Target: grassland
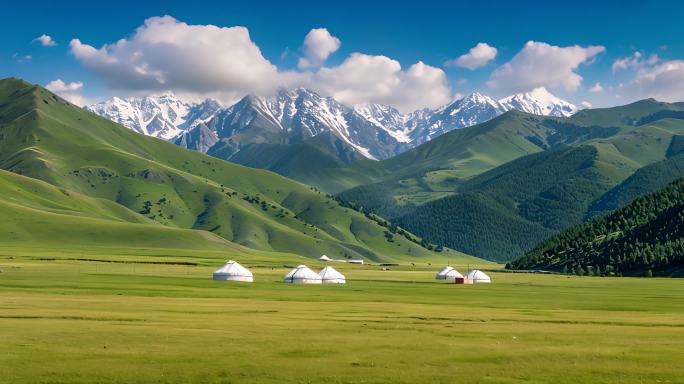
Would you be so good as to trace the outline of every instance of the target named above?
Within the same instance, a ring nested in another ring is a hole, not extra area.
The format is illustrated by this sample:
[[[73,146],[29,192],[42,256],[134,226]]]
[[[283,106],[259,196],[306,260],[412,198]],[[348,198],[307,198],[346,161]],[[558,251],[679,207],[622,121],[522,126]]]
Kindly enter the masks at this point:
[[[432,281],[437,265],[409,264],[384,272],[377,266],[338,265],[348,279],[347,286],[299,286],[280,283],[281,275],[303,258],[257,253],[239,259],[255,273],[255,284],[214,283],[209,277],[226,253],[152,249],[45,250],[1,247],[0,256],[0,383],[313,383],[448,383],[464,380],[477,383],[605,383],[684,382],[681,371],[684,354],[684,287],[675,279],[602,278],[492,273],[493,285],[458,286]],[[77,258],[126,261],[195,261],[197,265],[86,262]],[[323,266],[308,260],[313,267]]]

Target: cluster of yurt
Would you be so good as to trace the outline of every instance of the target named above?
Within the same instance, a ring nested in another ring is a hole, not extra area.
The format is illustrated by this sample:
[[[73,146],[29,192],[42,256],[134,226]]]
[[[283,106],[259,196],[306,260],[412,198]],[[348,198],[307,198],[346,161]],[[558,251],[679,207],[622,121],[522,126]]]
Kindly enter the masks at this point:
[[[327,266],[317,274],[305,265],[299,265],[292,270],[283,278],[284,282],[289,283],[312,284],[325,284],[329,283],[338,284],[346,284],[346,277],[331,266]]]
[[[305,265],[299,265],[288,273],[284,278],[284,282],[290,283],[313,284],[321,284],[325,283],[336,284],[346,284],[346,277],[331,266],[327,266],[317,273],[312,270]],[[253,274],[249,270],[233,260],[229,260],[225,265],[217,270],[213,274],[213,280],[228,281],[253,282]]]
[[[491,283],[491,279],[488,275],[483,272],[479,270],[471,270],[468,274],[464,276],[457,270],[450,266],[446,266],[436,274],[435,280],[445,280],[459,284],[489,283]]]

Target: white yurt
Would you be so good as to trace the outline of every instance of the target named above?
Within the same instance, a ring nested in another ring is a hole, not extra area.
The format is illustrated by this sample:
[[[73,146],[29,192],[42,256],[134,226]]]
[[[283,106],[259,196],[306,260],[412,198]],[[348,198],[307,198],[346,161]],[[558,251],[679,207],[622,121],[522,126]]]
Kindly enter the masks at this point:
[[[213,274],[213,280],[234,281],[253,282],[253,274],[249,270],[242,266],[237,262],[233,260],[229,260],[224,266],[217,270]]]
[[[466,277],[468,279],[474,283],[491,283],[491,279],[488,275],[483,272],[479,270],[471,270]]]
[[[322,282],[321,277],[316,273],[310,269],[305,265],[299,265],[288,273],[284,278],[284,282],[289,283],[317,284],[321,284]]]
[[[453,280],[457,277],[464,277],[461,273],[450,266],[446,266],[441,270],[437,273],[435,279],[438,280]]]
[[[319,260],[324,261],[331,261],[333,260],[326,255],[322,255],[319,259]]]
[[[331,266],[328,266],[321,270],[319,274],[322,280],[322,283],[329,283],[346,284],[346,277]]]

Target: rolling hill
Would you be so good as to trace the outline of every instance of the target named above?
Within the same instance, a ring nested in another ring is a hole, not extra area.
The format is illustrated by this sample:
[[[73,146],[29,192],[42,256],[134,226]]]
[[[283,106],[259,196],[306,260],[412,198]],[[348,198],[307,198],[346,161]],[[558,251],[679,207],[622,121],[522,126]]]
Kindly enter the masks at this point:
[[[524,253],[551,234],[582,222],[594,214],[619,207],[642,192],[652,190],[683,175],[678,165],[681,160],[684,121],[678,117],[684,105],[645,100],[622,107],[581,112],[571,118],[550,118],[510,112],[483,124],[448,133],[428,143],[379,164],[382,181],[354,188],[341,193],[340,197],[386,217],[430,240],[479,256],[497,260],[503,260]]]
[[[202,230],[210,232],[229,242],[258,250],[291,253],[313,257],[324,253],[332,257],[363,258],[373,260],[396,260],[404,258],[436,256],[420,245],[416,236],[394,236],[381,219],[341,206],[331,196],[268,171],[257,170],[229,163],[194,151],[186,150],[165,141],[141,135],[69,103],[42,88],[17,79],[0,80],[0,169],[39,180],[73,193],[102,201],[116,202],[135,224],[154,225],[155,230]],[[463,255],[448,250],[443,256],[459,257]],[[124,219],[123,212],[112,213],[117,219]]]
[[[638,198],[627,205],[607,215],[596,217],[585,223],[571,228],[545,241],[523,256],[511,261],[508,266],[513,269],[545,269],[567,273],[597,275],[666,276],[684,276],[684,179],[680,179],[658,191]]]

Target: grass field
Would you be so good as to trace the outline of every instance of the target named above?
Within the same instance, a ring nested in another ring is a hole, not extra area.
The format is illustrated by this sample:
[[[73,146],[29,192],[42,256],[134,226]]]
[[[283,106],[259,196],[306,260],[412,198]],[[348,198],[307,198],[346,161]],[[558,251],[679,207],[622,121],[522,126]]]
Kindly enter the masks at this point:
[[[383,272],[379,266],[339,265],[349,280],[346,286],[305,286],[280,283],[289,266],[302,262],[295,255],[285,261],[266,254],[251,254],[238,260],[254,271],[254,284],[213,282],[210,273],[221,264],[212,250],[189,259],[186,250],[103,249],[70,252],[3,247],[0,252],[0,383],[351,383],[449,383],[465,380],[475,383],[681,383],[684,358],[684,286],[676,279],[593,278],[544,275],[492,273],[493,285],[458,286],[433,281],[433,275],[441,265],[406,265]],[[81,258],[127,261],[191,260],[199,265],[88,262],[73,260]],[[311,267],[320,268],[322,264],[308,260]]]

